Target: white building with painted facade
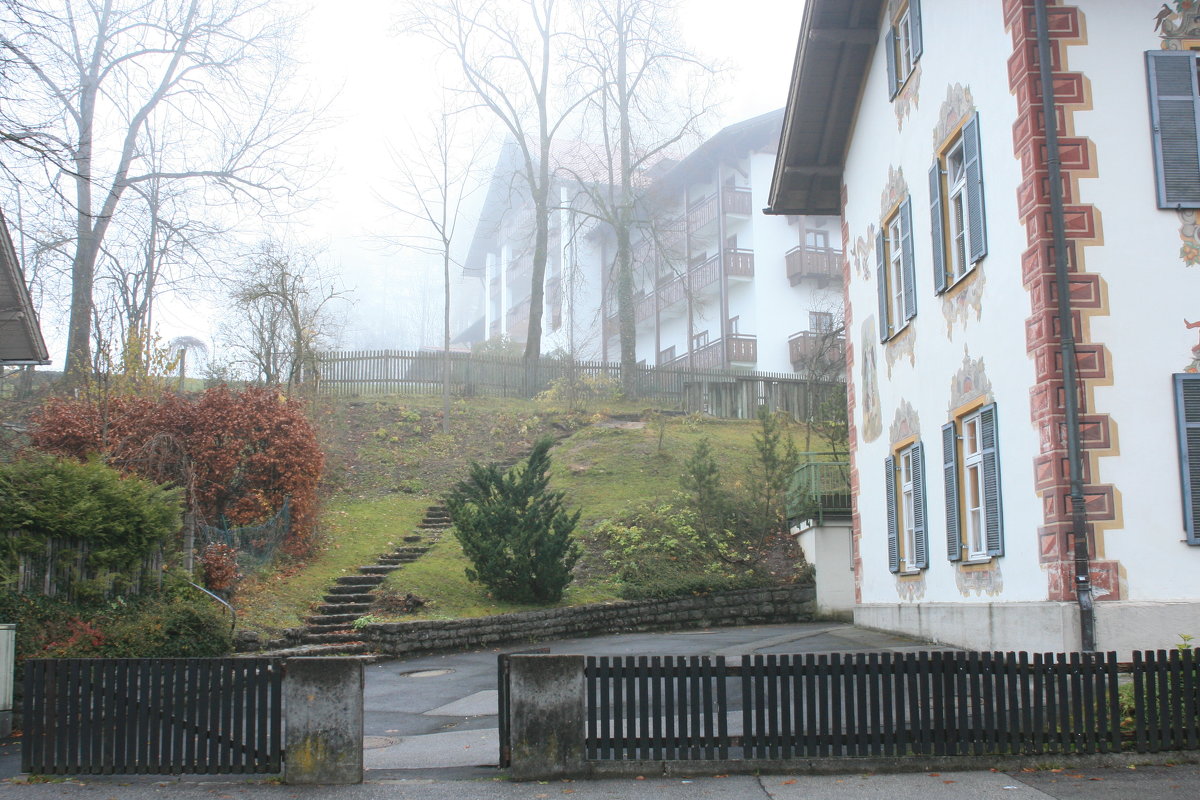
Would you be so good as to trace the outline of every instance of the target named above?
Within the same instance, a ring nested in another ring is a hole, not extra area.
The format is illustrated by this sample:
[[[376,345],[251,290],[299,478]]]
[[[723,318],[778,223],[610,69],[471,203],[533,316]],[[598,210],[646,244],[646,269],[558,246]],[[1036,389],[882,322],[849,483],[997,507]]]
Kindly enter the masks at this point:
[[[1047,1],[1043,27],[1033,0],[808,0],[768,206],[777,214],[842,214],[852,465],[856,622],[974,649],[1079,650],[1090,615],[1099,650],[1172,647],[1180,634],[1200,635],[1200,325],[1200,83],[1200,9],[1125,0]],[[1039,37],[1049,54],[1054,113],[1043,114]],[[1074,335],[1074,385],[1068,388],[1062,333],[1066,319]],[[1094,612],[1076,595],[1090,586]]]
[[[841,243],[837,217],[776,217],[763,215],[783,112],[774,112],[725,128],[678,162],[662,161],[647,178],[635,265],[636,352],[638,360],[649,365],[717,369],[740,368],[777,373],[805,372],[841,357]],[[555,188],[559,208],[552,213],[543,316],[543,352],[571,352],[579,360],[619,361],[620,353],[613,236],[587,212],[587,197],[575,181],[587,159],[566,144],[556,147],[556,160],[576,162]],[[502,337],[524,345],[528,327],[533,236],[529,205],[519,177],[514,177],[514,149],[501,154],[466,261],[467,289],[455,300],[456,344],[470,344]]]
[[[725,128],[655,177],[646,197],[647,224],[636,259],[638,270],[635,303],[638,359],[655,366],[717,369],[740,368],[776,373],[806,372],[818,357],[840,356],[841,303],[840,236],[836,216],[776,217],[763,215],[783,114],[779,110]],[[615,298],[606,297],[605,352],[614,359],[620,352]]]

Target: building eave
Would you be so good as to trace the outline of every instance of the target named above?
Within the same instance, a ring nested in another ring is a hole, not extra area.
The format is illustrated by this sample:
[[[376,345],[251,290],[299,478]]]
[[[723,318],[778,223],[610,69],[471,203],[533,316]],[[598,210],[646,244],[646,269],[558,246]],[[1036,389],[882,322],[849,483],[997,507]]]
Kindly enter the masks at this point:
[[[879,19],[886,0],[808,0],[803,17],[776,162],[768,200],[767,214],[840,215],[841,208],[842,169],[869,66],[879,35]]]
[[[42,335],[37,318],[3,214],[0,212],[0,366],[46,365],[50,363],[48,350]]]

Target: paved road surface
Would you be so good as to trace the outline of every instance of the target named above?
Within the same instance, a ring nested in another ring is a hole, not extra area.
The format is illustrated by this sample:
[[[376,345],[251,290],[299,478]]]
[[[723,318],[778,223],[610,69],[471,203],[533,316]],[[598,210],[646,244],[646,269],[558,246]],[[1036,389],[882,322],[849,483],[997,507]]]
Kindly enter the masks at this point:
[[[215,799],[333,798],[351,800],[626,800],[687,800],[713,798],[724,800],[872,800],[907,800],[1053,798],[1064,800],[1156,800],[1160,798],[1200,798],[1200,765],[1001,773],[988,771],[888,775],[794,776],[789,775],[626,779],[518,784],[504,780],[496,771],[495,671],[498,649],[382,662],[366,667],[366,783],[350,787],[294,787],[254,778],[189,776],[178,780],[152,776],[89,777],[44,783],[27,783],[19,774],[19,747],[0,741],[0,799],[80,798],[84,800]],[[548,652],[594,655],[674,655],[772,653],[907,651],[931,649],[928,644],[844,625],[816,623],[808,624],[625,635],[566,640],[534,646]]]

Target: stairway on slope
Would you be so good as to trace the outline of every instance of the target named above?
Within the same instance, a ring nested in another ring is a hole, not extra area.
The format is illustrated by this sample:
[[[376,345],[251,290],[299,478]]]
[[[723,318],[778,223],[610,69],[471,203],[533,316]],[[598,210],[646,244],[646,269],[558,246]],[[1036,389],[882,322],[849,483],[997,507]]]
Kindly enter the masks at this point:
[[[355,620],[369,613],[376,599],[376,592],[388,574],[421,557],[451,524],[448,511],[441,504],[429,507],[413,533],[403,537],[402,543],[392,551],[379,556],[375,563],[358,567],[357,574],[340,576],[323,596],[323,602],[315,607],[316,613],[305,618],[305,625],[298,634],[299,646],[273,651],[275,655],[301,656],[332,654],[361,654],[367,652],[367,645],[359,640],[357,631],[352,627]]]

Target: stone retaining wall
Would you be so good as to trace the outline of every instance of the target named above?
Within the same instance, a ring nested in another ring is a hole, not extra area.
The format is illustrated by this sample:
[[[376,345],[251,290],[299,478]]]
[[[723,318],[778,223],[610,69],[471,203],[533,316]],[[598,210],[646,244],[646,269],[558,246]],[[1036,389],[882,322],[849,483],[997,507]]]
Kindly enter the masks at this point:
[[[439,651],[474,649],[548,639],[676,628],[693,628],[793,622],[811,620],[815,613],[815,591],[811,583],[803,585],[742,590],[666,600],[628,601],[497,615],[489,617],[440,621],[427,620],[367,625],[357,633],[371,651],[397,656]]]

